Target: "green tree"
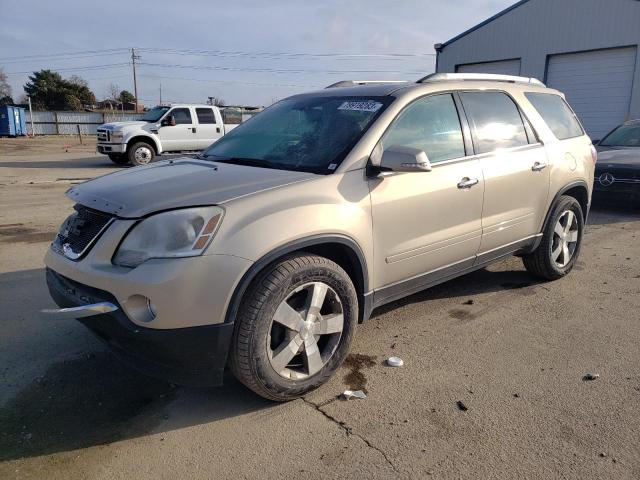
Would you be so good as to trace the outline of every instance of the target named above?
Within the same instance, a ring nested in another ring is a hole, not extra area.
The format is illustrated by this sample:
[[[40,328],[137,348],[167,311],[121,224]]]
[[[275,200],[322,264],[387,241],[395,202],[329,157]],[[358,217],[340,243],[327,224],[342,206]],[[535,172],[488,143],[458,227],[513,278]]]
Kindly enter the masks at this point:
[[[68,80],[62,78],[59,73],[48,70],[42,70],[30,76],[29,80],[24,87],[25,92],[32,98],[32,102],[35,109],[44,110],[82,110],[85,105],[91,105],[95,103],[95,96],[88,86],[86,81],[79,77],[75,76]]]
[[[134,95],[130,92],[126,90],[122,90],[119,95],[118,100],[122,103],[135,103],[135,99]]]

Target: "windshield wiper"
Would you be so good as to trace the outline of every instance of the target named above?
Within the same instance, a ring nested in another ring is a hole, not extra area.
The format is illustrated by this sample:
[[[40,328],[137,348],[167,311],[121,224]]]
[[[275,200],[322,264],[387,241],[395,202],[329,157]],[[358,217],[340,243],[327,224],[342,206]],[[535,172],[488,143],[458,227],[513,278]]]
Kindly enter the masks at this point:
[[[250,166],[264,168],[277,168],[270,163],[264,160],[251,158],[239,157],[234,157],[230,158],[224,158],[220,160],[213,160],[221,163],[227,163],[237,165]]]

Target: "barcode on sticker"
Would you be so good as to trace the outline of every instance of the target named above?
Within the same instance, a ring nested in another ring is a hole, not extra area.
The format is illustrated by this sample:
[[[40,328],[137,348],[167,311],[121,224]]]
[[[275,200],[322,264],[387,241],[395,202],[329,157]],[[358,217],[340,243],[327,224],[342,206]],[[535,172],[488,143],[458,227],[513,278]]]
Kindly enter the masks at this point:
[[[344,101],[338,108],[338,110],[363,111],[366,112],[375,112],[381,108],[382,103],[369,100],[367,101]]]

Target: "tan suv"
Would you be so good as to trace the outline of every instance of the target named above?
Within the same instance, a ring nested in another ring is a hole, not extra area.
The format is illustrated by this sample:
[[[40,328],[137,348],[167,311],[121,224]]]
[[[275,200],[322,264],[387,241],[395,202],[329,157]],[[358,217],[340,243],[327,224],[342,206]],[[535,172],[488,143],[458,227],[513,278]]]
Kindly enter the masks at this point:
[[[415,83],[341,82],[324,90],[283,99],[213,144],[199,158],[164,161],[107,175],[69,189],[68,195],[76,204],[46,256],[48,288],[61,309],[50,313],[77,318],[109,345],[116,355],[147,373],[186,385],[220,385],[226,364],[241,382],[262,396],[276,400],[293,399],[323,384],[338,368],[348,351],[357,327],[376,307],[477,269],[509,255],[519,255],[530,273],[551,281],[567,274],[577,260],[592,191],[595,149],[561,94],[533,79],[488,75],[433,74]]]

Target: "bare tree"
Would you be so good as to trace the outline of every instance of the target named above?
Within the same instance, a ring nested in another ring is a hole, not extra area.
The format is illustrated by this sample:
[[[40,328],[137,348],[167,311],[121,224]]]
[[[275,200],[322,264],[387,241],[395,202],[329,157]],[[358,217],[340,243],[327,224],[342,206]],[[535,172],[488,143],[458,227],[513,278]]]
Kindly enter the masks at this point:
[[[4,72],[3,68],[0,66],[0,99],[4,99],[11,100],[11,101],[7,103],[13,103],[12,98],[12,89],[8,81],[7,75]]]
[[[208,97],[208,99],[207,104],[219,107],[222,107],[226,105],[226,104],[225,100],[219,97],[211,96],[212,97]]]
[[[108,87],[107,93],[108,99],[116,101],[119,101],[121,91],[119,86],[115,83],[111,83]]]

